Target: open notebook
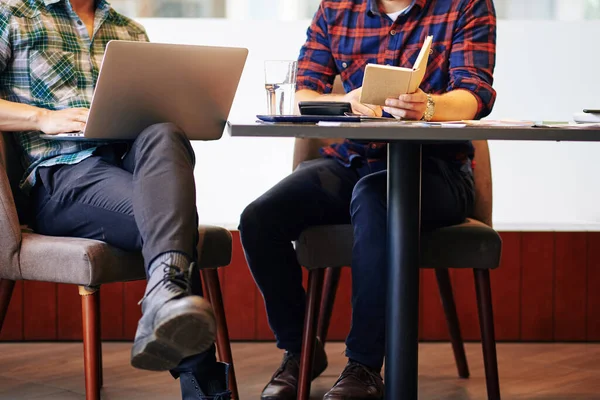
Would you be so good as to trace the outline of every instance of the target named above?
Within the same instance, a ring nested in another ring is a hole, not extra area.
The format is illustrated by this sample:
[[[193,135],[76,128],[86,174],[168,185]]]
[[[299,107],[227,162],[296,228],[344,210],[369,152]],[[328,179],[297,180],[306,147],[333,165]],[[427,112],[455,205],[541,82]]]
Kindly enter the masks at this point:
[[[433,37],[428,35],[413,67],[414,68],[407,68],[375,64],[367,64],[364,76],[360,102],[365,104],[384,105],[387,98],[396,98],[402,94],[413,93],[417,91],[424,77],[426,70]]]

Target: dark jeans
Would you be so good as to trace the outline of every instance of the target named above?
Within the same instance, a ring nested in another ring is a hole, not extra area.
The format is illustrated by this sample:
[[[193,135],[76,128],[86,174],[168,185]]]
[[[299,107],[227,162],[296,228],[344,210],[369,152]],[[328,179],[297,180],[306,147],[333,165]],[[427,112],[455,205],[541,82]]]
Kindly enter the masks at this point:
[[[331,159],[320,159],[302,163],[298,169],[248,206],[241,216],[240,232],[249,267],[264,297],[270,325],[276,336],[278,347],[296,353],[300,353],[305,309],[305,294],[302,284],[301,267],[297,261],[292,243],[308,226],[352,223],[354,230],[354,242],[352,258],[352,327],[346,341],[348,357],[374,368],[379,368],[383,365],[385,343],[386,259],[386,203],[387,171],[372,170],[368,164],[348,168]],[[431,157],[424,157],[422,187],[422,222],[424,230],[460,223],[470,214],[474,200],[474,183],[470,165],[459,165]]]
[[[39,169],[39,181],[32,193],[36,216],[34,229],[41,234],[96,239],[128,251],[142,251],[146,267],[158,256],[167,252],[180,252],[195,260],[198,237],[195,187],[193,171],[195,162],[194,152],[189,141],[183,132],[173,124],[158,124],[145,129],[132,144],[115,144],[100,147],[95,155],[75,165],[61,165]],[[214,348],[206,353],[189,359],[181,365],[191,369],[205,357],[214,359]],[[200,278],[198,274],[192,283],[194,293],[202,295]]]

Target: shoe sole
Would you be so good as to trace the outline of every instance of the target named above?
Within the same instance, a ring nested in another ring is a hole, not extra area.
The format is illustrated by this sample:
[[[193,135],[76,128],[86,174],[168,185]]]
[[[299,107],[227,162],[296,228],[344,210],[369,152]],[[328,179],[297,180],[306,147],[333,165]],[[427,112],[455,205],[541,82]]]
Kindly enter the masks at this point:
[[[201,297],[191,296],[184,299],[189,303],[179,307],[175,310],[156,327],[153,334],[139,339],[134,344],[132,350],[131,365],[135,368],[154,371],[164,371],[174,369],[183,359],[206,351],[215,341],[216,324],[212,309],[209,303]]]

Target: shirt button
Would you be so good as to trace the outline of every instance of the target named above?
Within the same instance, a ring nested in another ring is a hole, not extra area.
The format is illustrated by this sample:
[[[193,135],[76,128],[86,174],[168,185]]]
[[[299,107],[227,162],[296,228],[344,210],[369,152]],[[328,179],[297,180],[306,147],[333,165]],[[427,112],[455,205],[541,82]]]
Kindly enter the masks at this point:
[[[345,62],[343,62],[342,65],[343,68],[347,68],[347,63]]]
[[[82,21],[81,20],[77,20],[77,24],[79,25],[83,25]]]
[[[391,30],[390,33],[390,35],[394,36],[396,34],[396,30]]]

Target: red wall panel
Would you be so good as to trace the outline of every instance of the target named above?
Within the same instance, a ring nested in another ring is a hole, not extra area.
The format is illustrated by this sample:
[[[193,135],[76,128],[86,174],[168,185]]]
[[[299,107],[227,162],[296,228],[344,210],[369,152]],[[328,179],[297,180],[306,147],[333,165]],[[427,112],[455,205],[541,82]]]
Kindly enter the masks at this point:
[[[600,341],[600,233],[570,232],[503,232],[503,254],[501,267],[491,273],[497,340],[518,341]],[[81,338],[81,305],[76,286],[34,282],[17,282],[0,340],[72,340]],[[234,248],[231,266],[219,270],[231,339],[236,340],[272,340],[273,336],[268,325],[262,298],[247,267],[237,232],[233,232]],[[145,281],[106,285],[101,290],[102,333],[105,340],[133,339],[141,312],[137,303],[144,294]],[[447,340],[448,334],[434,272],[429,270],[422,270],[420,286],[420,336],[422,340]],[[452,284],[464,340],[479,340],[479,325],[472,270],[451,270]],[[351,270],[344,268],[334,307],[329,334],[330,340],[344,340],[349,330],[351,319]],[[305,286],[307,273],[302,271]]]
[[[58,338],[57,333],[57,305],[58,301],[57,288],[57,284],[31,281],[26,281],[24,284],[24,340],[54,340]]]
[[[556,232],[555,237],[555,265],[554,308],[555,312],[554,323],[554,339],[558,341],[585,341],[587,336],[586,328],[587,308],[587,234],[582,232]]]
[[[146,285],[146,281],[135,281],[124,283],[124,302],[123,306],[124,320],[123,327],[124,333],[124,337],[128,339],[133,339],[136,331],[139,319],[141,316],[141,307],[138,303],[144,295]]]
[[[82,340],[82,316],[81,301],[77,286],[73,285],[57,285],[57,330],[58,328],[57,338],[64,340]]]
[[[492,290],[492,298],[495,326],[496,340],[503,340],[512,341],[519,340],[520,336],[521,312],[521,274],[522,270],[521,259],[521,232],[503,232],[501,234],[503,245],[500,267],[490,273]]]
[[[588,233],[587,265],[588,269],[587,280],[587,291],[588,295],[587,302],[587,339],[590,341],[600,341],[600,232]]]
[[[459,321],[464,340],[479,340],[480,336],[480,332],[477,306],[473,271],[469,269],[453,269],[450,274]],[[491,274],[492,280],[494,279],[494,270]]]
[[[425,340],[449,340],[449,334],[441,301],[435,273],[434,269],[422,269],[420,276],[420,311],[419,316],[420,324],[420,339]]]
[[[521,249],[521,263],[522,267],[521,276],[521,341],[553,341],[554,313],[554,238],[554,232],[527,232],[522,234]]]
[[[101,329],[101,335],[104,340],[123,340],[124,336],[124,310],[125,306],[124,291],[124,283],[113,283],[102,286],[100,292]]]
[[[23,282],[16,282],[13,293],[0,336],[0,341],[18,341],[23,340],[23,314],[24,316],[23,307]]]

